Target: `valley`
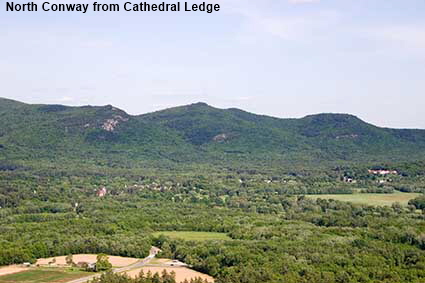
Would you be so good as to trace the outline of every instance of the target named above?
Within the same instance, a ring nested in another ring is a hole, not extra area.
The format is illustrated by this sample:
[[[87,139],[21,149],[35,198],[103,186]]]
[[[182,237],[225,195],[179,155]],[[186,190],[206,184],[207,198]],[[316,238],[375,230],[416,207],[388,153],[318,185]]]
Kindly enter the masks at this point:
[[[192,276],[200,275],[209,282],[224,283],[292,282],[296,283],[345,282],[349,283],[402,282],[422,283],[425,277],[425,132],[421,130],[401,130],[376,127],[348,114],[319,114],[297,119],[282,119],[252,114],[238,109],[219,109],[200,103],[134,116],[110,105],[74,107],[59,105],[33,105],[5,99],[0,99],[0,250],[0,272],[13,271],[0,276],[0,283],[81,282],[90,275],[90,283],[143,283],[147,282],[172,283],[187,280],[198,283]],[[109,255],[110,264],[101,264],[103,274],[87,273],[81,269],[62,265],[71,254],[76,262],[96,261],[99,254]],[[159,248],[153,259],[152,246]],[[162,274],[164,268],[170,272]]]

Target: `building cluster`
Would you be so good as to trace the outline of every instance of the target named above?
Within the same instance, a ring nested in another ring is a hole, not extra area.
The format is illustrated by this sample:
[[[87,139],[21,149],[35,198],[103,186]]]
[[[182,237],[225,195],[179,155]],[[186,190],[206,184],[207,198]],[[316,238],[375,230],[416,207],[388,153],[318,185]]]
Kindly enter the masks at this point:
[[[370,169],[367,171],[371,174],[378,175],[397,175],[398,173],[398,171],[394,170],[380,169],[374,170],[376,169]]]

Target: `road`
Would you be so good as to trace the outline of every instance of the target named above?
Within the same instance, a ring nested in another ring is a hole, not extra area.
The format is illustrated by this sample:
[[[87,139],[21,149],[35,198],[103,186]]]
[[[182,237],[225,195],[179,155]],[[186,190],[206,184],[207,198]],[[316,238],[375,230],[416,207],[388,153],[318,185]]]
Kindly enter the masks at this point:
[[[115,273],[119,273],[142,267],[148,263],[151,259],[155,257],[155,256],[156,255],[151,253],[149,256],[133,264],[123,267],[115,268],[111,270]],[[95,278],[100,276],[101,274],[102,273],[97,273],[92,275],[85,277],[66,282],[69,283],[84,283]]]

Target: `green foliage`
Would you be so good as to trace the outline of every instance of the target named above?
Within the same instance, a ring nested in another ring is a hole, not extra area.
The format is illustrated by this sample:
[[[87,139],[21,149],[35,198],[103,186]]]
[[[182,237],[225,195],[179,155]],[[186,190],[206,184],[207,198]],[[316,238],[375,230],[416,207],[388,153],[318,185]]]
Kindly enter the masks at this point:
[[[378,128],[349,115],[320,114],[298,119],[280,119],[256,115],[235,109],[220,110],[201,103],[138,116],[131,116],[111,106],[97,107],[68,107],[57,105],[31,105],[0,99],[0,110],[0,265],[34,262],[38,258],[85,253],[104,254],[145,258],[152,245],[160,247],[164,256],[183,261],[197,270],[214,276],[217,283],[332,282],[422,282],[425,277],[425,215],[414,208],[423,208],[423,197],[412,199],[406,207],[393,201],[406,201],[414,195],[400,192],[424,193],[425,184],[424,160],[425,134],[420,130],[397,130]],[[173,282],[169,276],[152,274],[133,279],[108,272],[93,282],[169,282]],[[372,167],[396,170],[400,173],[382,176],[368,173]],[[104,255],[99,257],[98,270],[107,270],[111,267]],[[106,196],[99,198],[95,192],[102,187],[108,188]],[[384,203],[384,199],[396,196],[394,200]]]
[[[110,263],[107,255],[105,254],[99,254],[98,256],[97,254],[97,259],[96,264],[95,271],[106,271],[111,269],[112,268],[112,264]]]
[[[143,271],[135,278],[130,278],[125,275],[120,274],[116,274],[109,272],[103,274],[98,278],[94,279],[89,283],[176,283],[175,274],[174,272],[169,273],[165,270],[160,274],[157,273],[153,274],[149,272],[145,275]],[[205,281],[200,278],[193,278],[189,281],[185,280],[185,283],[208,283]]]
[[[66,264],[71,266],[75,265],[75,264],[73,260],[73,256],[71,255],[67,255],[65,259],[66,263]]]
[[[178,239],[197,241],[221,240],[232,240],[225,233],[209,232],[205,232],[183,231],[159,231],[161,232],[157,232],[153,233],[153,236],[157,237],[162,235],[168,237]]]
[[[418,209],[420,209],[425,210],[425,196],[421,195],[423,196],[418,196],[418,197],[409,201],[410,206],[411,205],[413,205]]]
[[[382,205],[380,206],[386,205],[390,206],[395,203],[399,203],[405,206],[411,204],[412,200],[420,194],[412,193],[404,193],[398,192],[393,194],[389,193],[367,193],[345,194],[338,194],[310,195],[307,197],[314,199],[319,199],[317,198],[326,199],[332,199],[368,205]]]
[[[36,269],[32,270],[24,271],[17,273],[0,276],[0,283],[9,283],[13,282],[20,283],[18,282],[37,283],[62,282],[66,282],[75,279],[86,276],[89,274],[84,272],[56,268],[58,269]]]
[[[0,98],[0,117],[3,121],[0,131],[0,167],[12,170],[22,164],[34,165],[35,161],[47,165],[46,161],[55,161],[55,165],[64,168],[78,164],[113,167],[133,167],[150,164],[152,160],[163,167],[174,166],[180,162],[194,167],[203,164],[221,166],[223,161],[230,165],[255,167],[263,163],[278,166],[285,164],[300,165],[313,167],[320,163],[334,164],[340,162],[351,162],[385,160],[392,161],[419,160],[424,158],[425,138],[425,130],[400,130],[380,128],[370,125],[351,115],[339,114],[324,114],[308,116],[301,119],[280,119],[252,114],[236,109],[217,109],[202,103],[168,109],[153,113],[137,116],[131,116],[109,105],[101,107],[68,107],[60,105],[29,105]],[[1,159],[8,163],[2,165]]]

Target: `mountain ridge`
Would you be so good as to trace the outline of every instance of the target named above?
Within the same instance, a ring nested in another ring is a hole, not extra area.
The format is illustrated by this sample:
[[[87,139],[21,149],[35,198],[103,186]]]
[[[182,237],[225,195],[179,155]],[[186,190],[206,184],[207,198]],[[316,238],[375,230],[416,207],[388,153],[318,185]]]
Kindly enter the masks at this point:
[[[19,105],[22,106],[62,106],[68,108],[101,108],[99,107],[112,108],[117,109],[124,112],[129,116],[137,117],[151,114],[177,108],[198,107],[208,107],[213,108],[219,110],[225,110],[237,112],[241,112],[253,115],[271,118],[274,119],[282,119],[286,120],[293,119],[293,120],[306,118],[320,115],[324,115],[351,116],[364,121],[364,120],[353,114],[340,112],[324,112],[312,114],[307,114],[306,116],[298,118],[288,117],[280,117],[264,114],[253,113],[239,108],[234,107],[226,108],[220,108],[213,106],[201,101],[188,104],[169,107],[159,110],[144,113],[136,114],[129,114],[124,110],[118,107],[114,106],[110,104],[102,105],[85,105],[73,106],[57,103],[52,104],[38,103],[29,103],[23,102],[16,100],[3,97],[0,97],[0,107],[6,103]],[[376,126],[376,127],[392,129],[423,130],[419,128],[398,128],[384,127]]]
[[[0,127],[0,160],[32,161],[37,160],[48,160],[54,163],[57,158],[66,163],[71,160],[75,162],[86,162],[111,166],[130,166],[149,161],[185,164],[268,164],[272,166],[313,162],[318,164],[326,162],[374,162],[416,160],[425,158],[425,130],[415,129],[395,129],[378,127],[368,123],[353,115],[340,113],[323,113],[306,116],[302,118],[281,118],[255,114],[236,108],[220,109],[201,102],[166,109],[139,115],[131,115],[122,110],[111,105],[99,106],[67,106],[56,104],[27,104],[12,100],[0,98],[0,118],[4,121]]]

